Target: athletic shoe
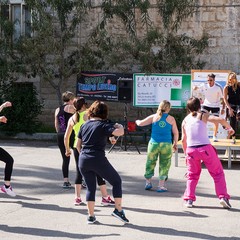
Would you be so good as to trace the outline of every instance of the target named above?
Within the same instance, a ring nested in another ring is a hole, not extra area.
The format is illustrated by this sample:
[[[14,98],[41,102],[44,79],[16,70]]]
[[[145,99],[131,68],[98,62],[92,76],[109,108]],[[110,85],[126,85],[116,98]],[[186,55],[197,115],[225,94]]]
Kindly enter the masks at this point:
[[[77,206],[81,205],[83,203],[81,199],[82,198],[75,198],[74,205]]]
[[[89,224],[92,224],[96,222],[96,217],[94,216],[89,216],[87,220],[88,225]]]
[[[152,189],[152,183],[151,182],[146,182],[145,189],[146,190],[148,190]]]
[[[220,200],[220,204],[224,207],[222,208],[230,209],[231,207],[231,206],[228,199],[224,198],[221,198]]]
[[[126,223],[130,222],[129,221],[125,216],[124,211],[123,210],[119,212],[116,208],[111,215],[117,218],[123,222]]]
[[[217,136],[213,136],[213,142],[218,142]]]
[[[69,182],[64,182],[62,187],[65,188],[71,188],[71,183]]]
[[[109,195],[107,198],[102,197],[101,205],[106,206],[116,205],[115,204],[115,203],[111,198]]]
[[[159,192],[167,192],[168,191],[167,188],[162,186],[163,187],[158,187],[156,191]]]
[[[7,189],[4,184],[0,189],[2,192],[7,194],[12,197],[15,197],[16,195],[13,190],[11,186],[10,185]]]
[[[185,201],[185,206],[188,208],[192,208],[193,206],[193,200],[189,199]]]

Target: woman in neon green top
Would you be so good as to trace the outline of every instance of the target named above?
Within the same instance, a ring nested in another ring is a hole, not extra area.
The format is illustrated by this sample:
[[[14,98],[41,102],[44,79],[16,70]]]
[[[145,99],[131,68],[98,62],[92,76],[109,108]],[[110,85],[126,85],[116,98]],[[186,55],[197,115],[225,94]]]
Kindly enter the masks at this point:
[[[73,102],[73,104],[76,110],[76,113],[69,119],[67,128],[65,134],[64,138],[64,142],[66,150],[66,156],[70,156],[71,154],[71,150],[69,144],[69,139],[73,129],[75,133],[74,149],[73,151],[75,159],[76,165],[76,169],[77,173],[75,181],[75,200],[74,204],[77,205],[81,205],[82,202],[80,194],[83,180],[81,172],[79,170],[78,166],[79,154],[77,149],[76,148],[77,139],[78,133],[82,125],[83,124],[84,124],[87,119],[86,110],[87,112],[87,102],[86,104],[84,97],[79,97],[81,98],[76,98]],[[100,188],[100,190],[102,194],[102,200],[101,204],[105,206],[112,205],[116,204],[115,203],[108,194],[107,192],[106,183],[104,179],[99,176],[97,176],[97,182]]]

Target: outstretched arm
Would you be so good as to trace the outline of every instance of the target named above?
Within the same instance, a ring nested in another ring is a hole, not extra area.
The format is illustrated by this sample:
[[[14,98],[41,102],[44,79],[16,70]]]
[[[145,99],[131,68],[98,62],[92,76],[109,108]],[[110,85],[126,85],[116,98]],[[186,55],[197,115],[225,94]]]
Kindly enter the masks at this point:
[[[208,117],[208,121],[217,124],[215,123],[219,123],[230,133],[228,134],[233,135],[235,132],[232,128],[230,124],[224,119],[223,118],[211,115]]]
[[[7,101],[1,105],[0,108],[0,113],[4,108],[8,107],[11,107],[12,105],[12,103],[8,101]]]
[[[153,120],[153,118],[155,114],[154,114],[152,115],[151,115],[142,120],[136,120],[135,122],[137,126],[146,126],[152,124]]]

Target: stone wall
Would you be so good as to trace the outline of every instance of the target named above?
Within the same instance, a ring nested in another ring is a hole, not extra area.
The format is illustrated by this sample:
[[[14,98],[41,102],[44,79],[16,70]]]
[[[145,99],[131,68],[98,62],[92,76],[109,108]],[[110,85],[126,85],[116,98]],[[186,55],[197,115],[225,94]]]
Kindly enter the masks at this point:
[[[187,19],[179,30],[179,33],[185,33],[189,36],[197,37],[201,37],[203,33],[207,33],[209,36],[209,49],[200,57],[207,62],[205,69],[214,70],[232,70],[239,74],[239,61],[240,55],[239,51],[240,43],[240,0],[200,0],[195,2],[199,6],[197,12],[193,13],[191,18]],[[43,114],[40,119],[50,126],[53,126],[54,118],[54,110],[58,105],[57,96],[53,89],[46,83],[36,83],[40,88],[40,96],[44,99],[45,107]],[[101,19],[101,10],[98,6],[101,1],[94,0],[96,1],[91,1],[94,7],[88,17],[88,22],[79,27],[79,30],[75,42],[78,44],[82,44],[87,38],[88,34]],[[133,108],[131,104],[128,104],[128,118],[131,120],[144,117],[156,110],[139,108]],[[114,119],[123,119],[124,105],[123,103],[109,103],[110,109],[110,117]],[[121,24],[117,19],[113,19],[109,27],[113,32],[121,33]],[[62,89],[69,90],[75,92],[76,81],[76,77],[71,78]],[[157,25],[160,20],[155,9],[151,8],[151,17]],[[144,29],[139,27],[139,33],[144,35]],[[156,2],[152,1],[153,5]]]

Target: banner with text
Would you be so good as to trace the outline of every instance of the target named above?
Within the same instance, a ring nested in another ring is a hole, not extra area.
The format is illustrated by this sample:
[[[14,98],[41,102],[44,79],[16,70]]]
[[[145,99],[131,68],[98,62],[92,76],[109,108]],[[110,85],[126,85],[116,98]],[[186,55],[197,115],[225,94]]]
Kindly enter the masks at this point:
[[[77,80],[77,96],[81,96],[86,98],[87,99],[91,100],[112,101],[118,101],[118,82],[121,80],[133,80],[133,75],[131,74],[114,73],[92,72],[81,72],[81,73]]]
[[[157,107],[162,100],[167,100],[171,102],[172,107],[179,108],[185,108],[187,99],[189,99],[191,91],[191,74],[155,74],[147,75],[143,73],[141,74],[133,74],[133,83],[134,97],[133,105],[137,107]]]

